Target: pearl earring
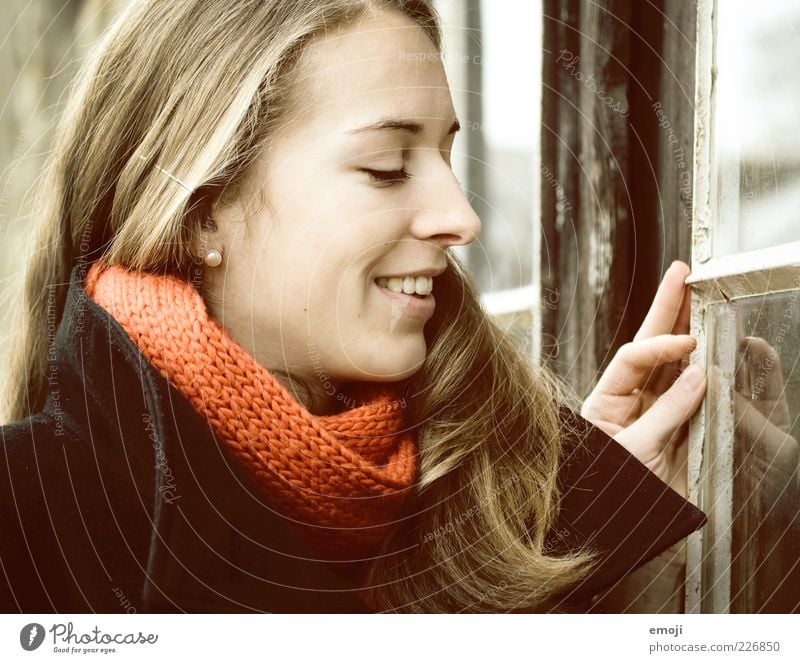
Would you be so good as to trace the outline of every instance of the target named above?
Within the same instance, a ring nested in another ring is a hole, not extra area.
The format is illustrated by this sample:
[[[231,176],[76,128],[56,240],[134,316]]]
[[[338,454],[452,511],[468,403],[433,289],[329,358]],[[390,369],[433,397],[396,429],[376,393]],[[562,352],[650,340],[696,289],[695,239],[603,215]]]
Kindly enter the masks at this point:
[[[205,260],[205,264],[210,267],[216,267],[220,265],[222,261],[222,254],[220,250],[215,249],[211,249],[206,253]]]

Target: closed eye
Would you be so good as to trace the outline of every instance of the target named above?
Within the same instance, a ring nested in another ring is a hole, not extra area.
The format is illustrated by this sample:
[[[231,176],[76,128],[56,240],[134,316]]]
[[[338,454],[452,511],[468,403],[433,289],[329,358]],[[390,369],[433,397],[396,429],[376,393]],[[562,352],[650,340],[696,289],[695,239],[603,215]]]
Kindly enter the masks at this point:
[[[361,170],[369,175],[373,182],[385,184],[393,184],[405,181],[411,178],[411,175],[405,169],[393,170],[387,170],[361,169]]]

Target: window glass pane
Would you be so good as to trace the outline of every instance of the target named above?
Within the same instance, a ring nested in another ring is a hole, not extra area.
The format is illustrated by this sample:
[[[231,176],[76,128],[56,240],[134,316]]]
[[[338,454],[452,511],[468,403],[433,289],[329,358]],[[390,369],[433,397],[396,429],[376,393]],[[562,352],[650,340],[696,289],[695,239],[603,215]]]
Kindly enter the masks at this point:
[[[537,150],[539,127],[537,105],[540,101],[541,68],[539,64],[541,13],[540,3],[529,0],[505,0],[501,11],[493,2],[482,0],[483,34],[482,76],[483,127],[477,129],[485,132],[486,150],[485,184],[488,203],[485,222],[486,235],[485,239],[490,269],[484,275],[482,288],[494,290],[517,287],[531,282],[534,215],[533,185],[539,155]]]
[[[541,34],[542,12],[540,0],[504,0],[501,8],[486,0],[437,0],[436,5],[442,16],[445,29],[445,66],[462,129],[454,145],[453,165],[467,196],[482,222],[481,236],[467,251],[467,262],[481,292],[504,290],[531,284],[533,278],[533,233],[538,230],[538,205],[539,127],[541,91]]]
[[[800,290],[743,299],[710,307],[710,377],[729,385],[721,400],[709,403],[712,421],[733,414],[730,612],[800,612],[800,485],[799,407],[800,403],[800,341],[796,332],[800,325]],[[712,440],[705,454],[705,464],[726,463],[725,455],[712,452],[725,447],[725,440]],[[728,486],[711,486],[711,492],[718,508],[723,509]],[[717,435],[726,427],[712,424]]]
[[[796,75],[800,67],[800,4],[795,0],[772,0],[766,3],[741,0],[725,0],[717,3],[716,53],[717,67],[714,139],[717,163],[717,231],[713,237],[714,254],[718,256],[736,252],[753,250],[800,239],[800,78]]]

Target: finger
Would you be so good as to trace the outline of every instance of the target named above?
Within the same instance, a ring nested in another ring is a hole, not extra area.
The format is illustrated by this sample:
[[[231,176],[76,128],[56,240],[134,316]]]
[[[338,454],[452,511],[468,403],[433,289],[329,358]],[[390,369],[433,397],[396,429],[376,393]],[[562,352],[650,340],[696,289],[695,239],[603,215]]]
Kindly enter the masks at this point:
[[[632,449],[646,448],[654,458],[674,438],[681,428],[694,414],[702,401],[706,388],[705,373],[697,364],[688,368],[665,393],[645,412],[632,424],[618,433],[615,438],[633,453]]]
[[[784,382],[780,358],[776,350],[764,338],[748,336],[743,339],[741,344],[746,353],[750,370],[750,390],[749,394],[753,400],[777,400],[784,396]]]
[[[665,392],[669,387],[690,364],[691,353],[696,346],[696,343],[690,345],[690,350],[679,359],[663,366],[659,375],[651,384],[649,388],[659,394]]]
[[[662,365],[679,360],[696,346],[696,340],[688,335],[679,335],[666,334],[625,344],[619,349],[606,370],[599,379],[596,390],[613,395],[628,394],[635,388],[643,389],[655,376],[657,369]]]
[[[755,456],[766,456],[770,462],[777,462],[784,466],[788,465],[792,468],[796,467],[796,459],[798,450],[797,441],[789,434],[788,430],[782,428],[752,405],[752,403],[739,394],[734,394],[734,414],[737,433],[744,439],[745,445]]]
[[[752,358],[748,349],[747,337],[744,337],[737,345],[735,370],[734,371],[734,390],[749,400],[751,397],[751,379],[750,375]]]
[[[691,289],[684,284],[681,304],[677,320],[672,330],[672,334],[688,334],[690,330],[691,304]]]
[[[682,312],[682,306],[686,305],[684,301],[684,293],[686,289],[684,282],[690,271],[689,266],[681,261],[674,261],[666,271],[649,310],[640,328],[634,337],[634,341],[672,332],[682,315],[686,314]]]

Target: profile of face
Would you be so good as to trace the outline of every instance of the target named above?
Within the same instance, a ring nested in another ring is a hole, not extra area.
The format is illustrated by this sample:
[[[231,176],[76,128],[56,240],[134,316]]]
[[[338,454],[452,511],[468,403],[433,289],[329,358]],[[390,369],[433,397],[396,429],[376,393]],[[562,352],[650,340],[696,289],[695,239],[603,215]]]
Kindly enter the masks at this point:
[[[458,125],[440,56],[422,29],[401,13],[390,10],[375,13],[311,43],[300,61],[309,88],[301,109],[256,166],[236,199],[214,210],[218,230],[209,238],[209,245],[223,248],[224,264],[205,273],[209,307],[235,340],[263,365],[302,378],[322,400],[308,409],[329,412],[340,384],[347,381],[402,381],[420,369],[427,353],[423,329],[435,306],[436,278],[445,268],[447,247],[472,243],[481,227],[451,168],[450,153]],[[393,293],[400,283],[417,294]]]

